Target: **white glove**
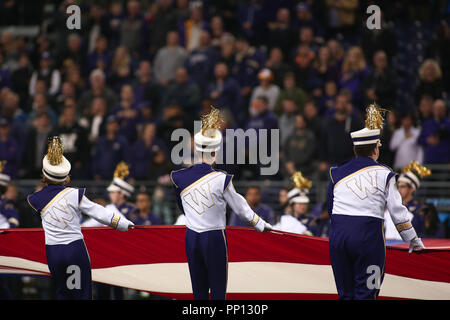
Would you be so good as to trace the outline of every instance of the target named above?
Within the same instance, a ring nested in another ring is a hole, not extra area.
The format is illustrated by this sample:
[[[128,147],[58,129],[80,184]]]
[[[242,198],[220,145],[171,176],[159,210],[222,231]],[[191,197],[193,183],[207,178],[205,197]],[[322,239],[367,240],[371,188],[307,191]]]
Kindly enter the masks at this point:
[[[271,230],[273,229],[272,225],[266,222],[265,221],[265,226],[263,232],[273,231]]]
[[[258,232],[265,232],[270,231],[272,230],[272,226],[268,223],[266,222],[261,218],[260,217],[257,223],[254,227]]]
[[[409,254],[413,252],[414,251],[420,251],[424,249],[425,248],[421,239],[417,237],[410,241],[409,252],[408,250]]]
[[[124,216],[120,217],[117,223],[117,225],[116,229],[120,231],[128,231],[130,226],[131,227],[135,224],[124,217],[122,217]]]

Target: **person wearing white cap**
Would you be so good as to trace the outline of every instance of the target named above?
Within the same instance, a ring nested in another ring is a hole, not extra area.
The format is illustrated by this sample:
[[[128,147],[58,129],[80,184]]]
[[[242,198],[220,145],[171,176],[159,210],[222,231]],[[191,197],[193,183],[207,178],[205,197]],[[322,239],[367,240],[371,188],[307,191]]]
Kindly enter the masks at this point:
[[[126,231],[134,225],[127,219],[107,210],[102,206],[95,203],[88,199],[85,194],[86,188],[74,188],[66,186],[70,180],[71,163],[63,156],[63,147],[59,137],[52,137],[49,142],[48,151],[43,160],[42,181],[46,186],[41,190],[29,195],[27,199],[29,204],[36,212],[40,214],[45,235],[46,253],[47,261],[52,279],[55,283],[57,299],[64,300],[74,299],[79,300],[92,299],[92,280],[90,260],[81,230],[80,221],[83,213],[95,219],[101,223],[122,231]],[[76,273],[79,277],[80,281],[73,284],[68,278]]]
[[[291,178],[295,187],[288,192],[288,199],[289,205],[292,209],[292,213],[284,213],[277,224],[273,226],[273,229],[288,232],[308,235],[312,235],[312,234],[307,227],[309,220],[304,218],[308,207],[309,201],[307,194],[311,186],[311,181],[305,178],[300,172],[296,172]]]
[[[178,205],[184,214],[186,221],[185,247],[188,263],[194,299],[199,300],[209,300],[209,291],[213,300],[224,300],[226,296],[227,276],[228,272],[227,263],[228,254],[227,250],[226,227],[226,204],[244,220],[259,232],[271,231],[271,225],[267,223],[252,210],[243,196],[237,193],[231,180],[233,176],[212,168],[218,151],[221,147],[222,137],[220,130],[222,120],[218,109],[212,108],[211,112],[202,118],[202,130],[194,135],[195,148],[199,161],[191,167],[171,172],[171,179],[174,186]]]
[[[409,164],[402,168],[402,172],[397,179],[397,187],[401,196],[403,205],[404,204],[409,212],[410,219],[412,220],[412,224],[418,234],[421,234],[424,228],[426,211],[428,211],[428,207],[414,199],[414,192],[420,187],[421,179],[427,176],[431,175],[431,171],[425,167],[421,165],[416,161],[411,161]],[[387,240],[402,240],[389,214],[385,211],[385,236]]]
[[[4,166],[6,162],[5,160],[0,162],[0,229],[15,228],[19,226],[19,215],[15,207],[13,202],[4,195],[6,191],[11,180],[10,176],[4,173],[3,172]]]
[[[389,168],[377,162],[380,144],[380,136],[383,123],[382,112],[388,111],[380,108],[375,104],[371,104],[366,110],[366,127],[362,129],[351,133],[354,147],[355,158],[338,167],[334,167],[329,169],[330,179],[327,195],[327,206],[331,219],[329,241],[329,250],[331,263],[339,298],[344,300],[363,299],[377,299],[384,276],[385,254],[385,242],[383,230],[384,211],[387,209],[402,239],[410,243],[409,252],[424,250],[424,246],[412,225],[407,208],[403,205],[396,184],[396,174]]]

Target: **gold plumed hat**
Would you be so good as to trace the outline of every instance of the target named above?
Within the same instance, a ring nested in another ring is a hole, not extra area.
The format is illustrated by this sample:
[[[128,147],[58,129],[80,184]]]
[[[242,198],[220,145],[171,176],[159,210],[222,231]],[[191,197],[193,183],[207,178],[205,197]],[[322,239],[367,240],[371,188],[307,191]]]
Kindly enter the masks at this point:
[[[219,109],[212,106],[210,113],[201,117],[202,125],[200,132],[196,133],[194,137],[195,147],[197,151],[206,152],[210,152],[219,151],[222,140],[222,135],[220,131],[222,124],[224,121]]]
[[[371,104],[366,108],[365,128],[357,131],[351,132],[351,137],[354,145],[363,145],[376,143],[380,141],[380,135],[383,127],[384,121],[383,115],[389,111],[378,106],[375,102]]]
[[[56,136],[49,138],[47,153],[43,160],[43,165],[42,172],[45,177],[50,180],[57,182],[62,182],[66,179],[69,174],[71,169],[71,165],[69,161],[62,155],[64,151],[62,142],[60,136]]]
[[[309,199],[307,196],[312,185],[312,182],[308,179],[302,175],[301,171],[297,171],[291,176],[291,180],[294,186],[294,188],[288,192],[288,197],[289,203],[309,203]]]
[[[130,197],[133,193],[135,189],[134,188],[131,184],[126,181],[127,176],[128,178],[129,172],[129,167],[124,161],[120,161],[117,165],[114,172],[113,179],[110,185],[108,186],[107,191],[110,192],[116,192],[114,191],[122,192],[125,196]]]
[[[410,185],[414,188],[414,190],[418,189],[420,186],[420,180],[425,177],[431,175],[431,170],[421,165],[416,161],[411,161],[409,164],[402,168],[402,172],[399,177],[398,182],[404,182]]]

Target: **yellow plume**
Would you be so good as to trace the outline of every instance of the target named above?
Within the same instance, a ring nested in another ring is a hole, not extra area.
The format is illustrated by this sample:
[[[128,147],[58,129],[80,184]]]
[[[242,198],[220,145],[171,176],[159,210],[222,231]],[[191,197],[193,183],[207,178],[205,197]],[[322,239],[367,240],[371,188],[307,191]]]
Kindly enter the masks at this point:
[[[377,129],[382,129],[383,127],[383,115],[387,112],[389,112],[389,110],[381,108],[374,102],[375,103],[369,105],[366,109],[366,112],[365,127],[372,130]]]
[[[312,184],[312,182],[308,179],[304,177],[300,171],[296,171],[292,176],[291,179],[295,187],[295,188],[302,189],[310,189]]]
[[[50,164],[54,166],[61,164],[63,160],[63,148],[60,137],[56,136],[49,138],[49,139],[47,155],[47,158]]]
[[[210,139],[211,138],[215,138],[215,134],[214,130],[208,130],[211,129],[215,129],[220,130],[221,126],[224,121],[220,113],[220,110],[211,106],[211,110],[210,113],[201,117],[202,123],[202,130],[201,128],[202,135],[209,134]]]
[[[117,177],[124,180],[129,174],[129,168],[127,164],[123,161],[121,161],[116,167],[115,171],[114,172],[114,177]]]
[[[4,165],[5,166],[7,161],[5,160],[1,161],[0,162],[0,173],[2,173],[4,169]]]
[[[412,161],[402,169],[402,173],[411,172],[412,172],[421,177],[422,178],[426,177],[430,175],[431,175],[431,170],[421,165],[416,161]]]

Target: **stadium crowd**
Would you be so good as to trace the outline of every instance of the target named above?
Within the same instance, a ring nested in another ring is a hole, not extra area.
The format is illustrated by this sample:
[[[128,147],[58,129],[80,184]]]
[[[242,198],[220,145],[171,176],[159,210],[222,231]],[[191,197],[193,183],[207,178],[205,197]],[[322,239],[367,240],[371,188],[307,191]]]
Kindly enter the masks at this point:
[[[224,128],[280,129],[280,171],[269,179],[286,180],[298,169],[307,177],[327,179],[327,169],[353,157],[353,148],[349,133],[363,127],[365,106],[374,101],[389,110],[382,138],[381,162],[398,170],[412,160],[427,164],[450,164],[450,119],[448,115],[448,94],[450,90],[450,30],[444,1],[409,1],[407,10],[404,1],[376,1],[382,10],[380,30],[368,30],[366,8],[375,1],[358,0],[205,1],[171,0],[149,1],[59,1],[34,38],[16,35],[10,27],[21,14],[13,8],[22,1],[2,2],[1,15],[5,17],[0,38],[0,160],[6,160],[4,172],[14,179],[39,179],[48,137],[58,135],[63,140],[65,156],[72,164],[71,180],[111,180],[117,163],[124,161],[130,165],[130,182],[155,181],[163,185],[169,183],[169,173],[177,167],[170,160],[170,152],[177,142],[171,140],[171,133],[178,128],[193,130],[193,121],[209,111],[211,105],[224,111]],[[395,58],[402,52],[395,27],[415,24],[430,26],[433,37],[421,41],[424,54],[411,75],[398,74]],[[253,165],[221,165],[236,179],[256,180],[265,179]],[[81,30],[68,30],[66,7],[72,3],[81,5]],[[406,77],[411,104],[402,103],[403,90],[397,83]],[[156,216],[157,223],[174,223],[172,219]],[[138,195],[138,202],[148,205],[149,198]],[[259,197],[250,188],[246,198]]]

